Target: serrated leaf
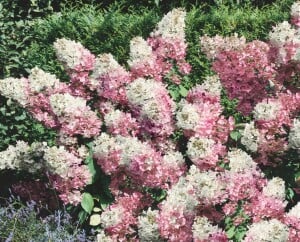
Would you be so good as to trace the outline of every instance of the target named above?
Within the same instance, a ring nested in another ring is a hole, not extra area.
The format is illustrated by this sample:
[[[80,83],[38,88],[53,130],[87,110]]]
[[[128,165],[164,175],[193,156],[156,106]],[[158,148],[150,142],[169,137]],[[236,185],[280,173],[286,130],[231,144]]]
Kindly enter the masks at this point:
[[[100,224],[101,218],[99,214],[93,214],[90,218],[90,223],[88,223],[92,226],[96,226]]]
[[[94,207],[94,203],[92,195],[89,193],[83,193],[83,197],[81,203],[81,205],[84,210],[85,211],[89,214],[91,214],[93,207]]]

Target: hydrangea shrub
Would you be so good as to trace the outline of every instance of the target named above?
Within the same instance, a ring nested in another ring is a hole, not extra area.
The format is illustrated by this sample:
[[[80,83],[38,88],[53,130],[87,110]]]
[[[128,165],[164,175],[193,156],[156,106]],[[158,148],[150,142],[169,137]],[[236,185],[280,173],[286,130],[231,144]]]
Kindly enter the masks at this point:
[[[98,229],[97,241],[195,241],[199,242],[214,241],[298,241],[300,229],[299,202],[287,200],[286,181],[277,176],[268,178],[263,172],[265,168],[274,169],[286,161],[291,153],[299,157],[300,140],[300,128],[299,124],[300,98],[297,79],[299,70],[298,35],[300,3],[296,2],[292,7],[292,20],[278,25],[270,33],[268,42],[256,40],[248,43],[244,37],[204,36],[200,38],[201,49],[212,62],[212,67],[216,74],[207,78],[184,94],[179,102],[173,101],[168,88],[173,85],[180,85],[182,79],[191,72],[191,67],[185,60],[187,47],[184,30],[186,12],[182,9],[175,9],[164,16],[147,40],[137,36],[130,41],[130,55],[127,68],[119,64],[110,53],[106,53],[96,56],[77,42],[63,38],[55,41],[54,46],[57,56],[70,78],[70,82],[66,83],[36,67],[27,78],[8,78],[0,81],[0,93],[28,110],[31,115],[46,126],[57,131],[57,146],[50,147],[43,143],[26,143],[22,141],[0,153],[0,169],[24,170],[30,173],[44,174],[52,188],[56,190],[62,203],[76,205],[87,198],[84,187],[95,182],[91,164],[98,166],[110,179],[109,189],[116,199],[99,213],[93,210],[93,198],[87,209],[92,214],[90,223]],[[227,117],[221,104],[221,91],[223,87],[229,98],[238,100],[237,110],[249,116],[250,123],[236,124],[232,117]],[[236,139],[230,134],[241,127],[241,140]],[[152,194],[158,190],[163,194],[160,200]],[[174,134],[181,134],[180,139]]]

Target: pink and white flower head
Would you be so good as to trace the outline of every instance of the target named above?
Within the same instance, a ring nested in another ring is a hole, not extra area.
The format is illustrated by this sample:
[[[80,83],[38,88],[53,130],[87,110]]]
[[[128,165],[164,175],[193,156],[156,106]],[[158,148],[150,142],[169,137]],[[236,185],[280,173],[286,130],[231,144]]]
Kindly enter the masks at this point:
[[[225,154],[226,150],[226,148],[220,143],[215,142],[213,139],[206,138],[202,137],[191,137],[187,145],[187,154],[188,156],[197,167],[202,170],[205,170],[216,167],[219,160],[219,157],[221,157]]]
[[[62,146],[58,147],[54,146],[55,147],[49,147],[44,150],[44,156],[45,164],[50,173],[49,179],[54,188],[58,190],[59,196],[65,204],[70,203],[76,205],[81,201],[81,195],[80,190],[85,186],[91,181],[91,175],[87,167],[81,164],[82,160],[73,154],[69,152]]]
[[[32,69],[31,70],[30,74],[28,77],[29,86],[31,93],[38,93],[42,92],[46,90],[50,91],[53,90],[53,91],[60,88],[63,84],[56,78],[56,76],[43,71],[43,70],[37,67],[36,67]]]
[[[255,241],[255,242],[276,241],[280,242],[287,241],[288,241],[289,231],[287,226],[276,219],[272,219],[270,220],[257,222],[250,225],[249,229],[246,234],[246,236],[243,242],[251,242]]]
[[[212,76],[207,76],[202,84],[201,84],[198,86],[206,92],[214,96],[220,97],[222,88],[222,83],[221,85],[220,79],[217,74]]]
[[[292,42],[295,38],[296,34],[296,30],[286,21],[282,21],[284,22],[280,23],[274,27],[273,28],[271,32],[269,32],[269,40],[271,45],[275,47],[279,48],[286,44],[288,42]]]
[[[226,235],[224,231],[217,226],[213,226],[210,222],[206,217],[202,217],[199,216],[195,217],[194,222],[192,227],[193,237],[193,241],[196,242],[227,242],[228,240]]]
[[[174,9],[166,15],[164,17],[158,24],[156,29],[151,33],[151,37],[147,40],[149,44],[152,48],[153,54],[157,57],[156,61],[158,65],[162,66],[162,69],[160,71],[163,75],[167,74],[171,69],[174,64],[171,60],[175,61],[178,68],[179,72],[185,75],[189,73],[192,67],[185,61],[187,43],[186,45],[185,41],[185,34],[184,30],[185,26],[185,18],[186,12],[182,9]],[[175,75],[171,79],[174,83],[179,84],[181,80]]]
[[[85,137],[90,137],[98,135],[100,131],[100,128],[102,124],[101,120],[97,117],[96,113],[91,110],[89,106],[86,105],[86,100],[82,98],[73,96],[67,93],[62,94],[54,94],[50,96],[50,103],[52,110],[57,117],[60,124],[61,131],[71,136],[78,134],[82,135]]]
[[[253,221],[257,222],[263,219],[270,219],[275,218],[279,220],[283,218],[285,209],[287,202],[285,202],[285,185],[283,180],[279,177],[275,177],[267,182],[267,184],[263,187],[262,192],[257,194],[257,196],[252,198],[250,202],[244,206],[245,213],[252,217]]]
[[[203,203],[207,205],[216,204],[224,201],[227,196],[226,191],[227,184],[224,176],[221,172],[207,171],[202,171],[198,169],[194,164],[190,168],[188,173],[186,177],[186,183],[193,187],[194,192],[194,196],[203,204]]]
[[[133,80],[141,77],[148,78],[152,78],[158,81],[162,81],[163,76],[167,74],[169,70],[170,66],[162,61],[152,49],[152,47],[141,37],[136,37],[131,40],[130,45],[130,59],[128,62]]]
[[[153,54],[151,46],[147,43],[148,42],[141,37],[139,36],[134,38],[130,41],[130,58],[128,62],[129,67],[131,68],[141,63],[145,63],[145,65],[147,64],[151,66],[151,63],[155,60],[155,56]]]
[[[206,137],[211,137],[214,131],[214,129],[219,118],[221,113],[221,107],[219,103],[212,103],[200,100],[195,101],[195,103],[190,103],[185,100],[183,100],[178,104],[179,108],[176,115],[177,121],[177,127],[184,129],[184,134],[188,137],[194,135],[198,135]]]
[[[184,177],[181,177],[177,183],[168,191],[167,199],[163,201],[160,205],[160,212],[157,221],[160,233],[163,238],[169,241],[192,241],[192,223],[195,216],[195,209],[198,204],[199,203],[195,194],[194,187],[187,182]]]
[[[295,206],[290,209],[285,215],[284,219],[284,223],[289,227],[289,242],[298,241],[300,234],[300,203],[298,202]]]
[[[267,184],[263,189],[262,193],[266,196],[271,197],[284,201],[285,199],[285,182],[282,178],[278,177],[275,177],[270,180],[268,180]]]
[[[235,33],[233,36],[225,37],[224,37],[217,35],[213,37],[210,37],[206,35],[200,37],[201,51],[205,54],[208,59],[215,59],[220,52],[225,51],[238,50],[243,48],[246,44],[246,40],[244,36],[240,37]]]
[[[213,63],[213,70],[216,71],[220,78],[221,82],[227,93],[230,99],[238,98],[239,102],[237,110],[242,112],[244,115],[248,115],[252,110],[256,103],[260,102],[263,98],[267,97],[267,92],[266,87],[271,79],[272,81],[276,73],[274,66],[270,59],[269,53],[270,49],[269,45],[261,41],[256,40],[248,43],[240,50],[221,51]]]
[[[148,210],[143,212],[138,218],[138,224],[137,222],[138,228],[138,233],[140,241],[150,242],[154,241],[159,242],[163,242],[163,241],[160,236],[158,224],[156,221],[159,215],[158,210],[153,210],[149,207]]]
[[[300,2],[298,1],[296,2],[294,2],[291,7],[291,13],[290,11],[291,17],[291,23],[297,27],[298,29],[300,26]]]
[[[183,158],[175,154],[168,154],[163,157],[148,144],[140,141],[134,137],[125,137],[118,135],[115,137],[111,137],[103,132],[94,142],[94,155],[98,163],[106,173],[110,175],[117,174],[121,171],[125,172],[126,175],[131,178],[134,183],[140,186],[157,187],[164,187],[169,182],[173,183],[177,181],[178,177],[182,175],[185,169]]]
[[[227,157],[228,157],[230,172],[240,173],[241,172],[245,172],[258,169],[257,168],[257,165],[253,160],[250,155],[249,155],[245,152],[239,149],[235,149],[233,150],[228,152]]]
[[[126,104],[126,100],[125,87],[131,81],[130,74],[115,60],[111,54],[102,54],[97,56],[95,66],[92,73],[90,77],[90,81],[93,88],[97,89],[98,95],[109,100],[116,103]]]
[[[148,204],[146,204],[142,194],[137,192],[132,193],[134,194],[125,194],[121,197],[117,197],[115,202],[111,205],[105,209],[105,210],[101,215],[101,224],[107,234],[111,237],[113,241],[127,241],[127,237],[130,236],[134,237],[135,232],[134,227],[137,226],[138,221],[137,216],[141,210]]]
[[[175,110],[175,104],[168,94],[166,87],[163,84],[152,79],[148,79],[138,78],[128,85],[126,89],[126,93],[129,104],[133,111],[135,116],[140,124],[142,129],[147,133],[156,136],[169,136],[173,132],[174,128],[173,114]]]
[[[65,68],[69,71],[75,71],[77,72],[88,71],[92,70],[95,62],[95,57],[90,51],[83,47],[81,43],[70,40],[63,38],[61,39],[57,39],[54,43],[54,49],[55,49],[58,60],[61,61]]]
[[[107,132],[110,134],[115,135],[129,136],[130,135],[135,136],[138,134],[139,130],[139,125],[136,120],[136,119],[132,117],[130,113],[126,113],[117,109],[113,109],[106,114],[104,116],[104,122],[107,128]]]
[[[157,25],[157,26],[156,30],[152,33],[152,36],[160,36],[165,39],[174,39],[172,38],[179,39],[183,41],[184,41],[185,37],[185,19],[186,13],[184,9],[179,8],[175,9],[174,9],[166,14]]]

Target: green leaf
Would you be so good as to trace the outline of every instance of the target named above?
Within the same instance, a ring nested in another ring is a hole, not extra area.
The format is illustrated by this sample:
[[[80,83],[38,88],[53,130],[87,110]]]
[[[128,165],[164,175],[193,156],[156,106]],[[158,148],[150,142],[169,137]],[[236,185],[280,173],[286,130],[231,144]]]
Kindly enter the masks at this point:
[[[84,210],[85,211],[89,214],[91,214],[92,211],[94,206],[94,203],[92,195],[89,193],[83,193],[83,198],[81,204],[81,205]]]
[[[226,230],[227,237],[230,239],[234,237],[235,233],[235,227],[231,227],[227,232]]]
[[[179,88],[179,92],[182,97],[186,97],[188,93],[188,91],[185,87],[180,85]]]
[[[80,224],[84,223],[84,222],[87,218],[88,217],[88,213],[83,210],[81,210],[78,215],[79,221]]]
[[[237,141],[241,138],[241,134],[237,131],[235,130],[231,132],[230,135],[230,136],[233,140]]]
[[[178,92],[174,90],[170,90],[169,92],[172,98],[172,99],[177,100],[179,96]]]
[[[295,194],[295,193],[292,188],[288,188],[286,191],[286,196],[288,200],[292,200]]]

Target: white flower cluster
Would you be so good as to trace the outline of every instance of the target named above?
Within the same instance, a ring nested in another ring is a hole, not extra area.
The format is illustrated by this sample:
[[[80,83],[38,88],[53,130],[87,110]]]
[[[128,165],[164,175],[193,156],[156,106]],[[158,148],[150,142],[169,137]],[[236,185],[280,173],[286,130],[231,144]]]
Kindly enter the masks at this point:
[[[184,40],[185,38],[185,19],[186,13],[184,9],[178,8],[174,9],[166,14],[157,25],[156,31],[154,31],[153,35],[156,36],[161,36],[164,38],[174,38]]]
[[[202,217],[199,216],[195,217],[194,222],[192,228],[193,235],[193,239],[197,241],[209,241],[209,236],[212,234],[214,234],[220,231],[220,227],[219,229],[218,226],[213,226],[206,217]]]
[[[246,40],[244,36],[240,37],[235,33],[233,36],[225,37],[224,37],[217,35],[213,37],[210,37],[206,35],[200,37],[201,49],[202,52],[210,59],[215,59],[218,54],[222,51],[227,51],[243,49],[246,44]]]
[[[148,210],[143,212],[138,218],[138,224],[137,222],[138,228],[138,232],[139,238],[141,242],[153,242],[153,241],[157,242],[161,242],[163,241],[160,237],[159,229],[157,224],[156,219],[158,216],[158,210],[151,210],[151,208],[148,208]]]
[[[246,124],[244,130],[242,134],[241,142],[247,149],[248,150],[252,152],[256,152],[258,148],[259,140],[259,136],[260,136],[259,132],[255,127],[255,125],[253,121],[251,122]]]
[[[54,94],[50,96],[50,104],[53,111],[57,116],[62,116],[70,114],[74,114],[77,112],[87,108],[85,99],[79,97],[75,97],[67,93],[63,93],[65,94]]]
[[[30,147],[26,142],[22,141],[18,141],[16,145],[16,146],[9,145],[9,147],[4,151],[0,152],[0,170],[7,169],[19,169],[22,161],[24,156],[24,159],[30,151]],[[28,163],[33,163],[32,160],[27,160]]]
[[[200,119],[200,116],[197,111],[197,107],[194,105],[189,103],[184,100],[182,100],[178,105],[179,110],[176,112],[177,126],[185,130],[195,130],[196,126],[197,126]]]
[[[298,1],[296,2],[294,2],[291,7],[290,15],[294,18],[299,18],[300,16],[300,2]]]
[[[191,160],[194,160],[206,158],[208,156],[212,155],[213,151],[213,146],[215,143],[215,141],[211,139],[202,137],[196,137],[192,136],[188,142],[187,147],[187,154]]]
[[[185,161],[183,156],[182,153],[181,153],[177,151],[169,151],[163,156],[164,164],[165,165],[170,167],[174,167],[183,166],[185,163]]]
[[[268,121],[276,118],[276,116],[278,112],[281,108],[281,104],[278,102],[274,101],[270,101],[268,102],[264,101],[259,103],[255,106],[253,113],[254,113],[254,118],[257,120],[263,120]]]
[[[51,147],[47,147],[49,148],[45,149],[44,158],[46,162],[47,167],[49,170],[49,171],[62,177],[65,177],[68,172],[69,168],[69,163],[67,159],[66,161],[66,156],[67,152],[63,146],[60,146],[59,148],[55,146]]]
[[[267,184],[263,189],[263,195],[270,197],[271,197],[282,200],[283,202],[285,199],[285,181],[279,177],[275,177],[270,180],[269,180]]]
[[[112,137],[105,133],[101,133],[99,137],[95,139],[94,144],[94,149],[93,147],[95,157],[97,158],[101,158],[106,157],[112,152],[117,151],[121,151],[119,165],[124,166],[128,166],[130,163],[133,157],[140,154],[147,154],[153,151],[152,150],[147,144],[143,143],[140,141],[135,137],[125,137],[118,135],[114,137]]]
[[[121,119],[122,118],[124,113],[121,111],[117,109],[113,109],[111,110],[106,114],[105,114],[104,118],[105,124],[109,127],[113,126],[116,122],[116,121]]]
[[[135,105],[144,106],[148,101],[153,99],[155,98],[155,94],[153,91],[159,83],[152,79],[150,79],[138,78],[128,85],[126,93],[128,98],[129,102]]]
[[[298,202],[295,206],[291,208],[287,214],[288,216],[292,216],[297,218],[300,219],[300,202]]]
[[[216,96],[220,96],[221,95],[222,85],[220,81],[220,79],[218,75],[215,75],[211,76],[207,76],[203,83],[200,85],[198,85],[194,88],[201,87],[206,91]]]
[[[40,170],[43,166],[43,161],[42,157],[44,148],[46,147],[46,143],[34,143],[29,146],[27,142],[21,141],[17,141],[15,146],[10,145],[5,151],[0,152],[0,170],[6,169],[19,170],[25,170],[31,173],[34,173]]]
[[[104,229],[115,225],[119,223],[120,219],[122,218],[124,213],[124,208],[123,210],[122,206],[117,206],[109,209],[106,209],[105,212],[102,213],[101,216],[100,222]]]
[[[246,235],[246,239],[242,241],[249,242],[264,242],[268,241],[277,242],[287,242],[288,240],[289,233],[288,231],[288,227],[276,219],[272,219],[268,221],[259,221],[261,222],[254,223],[250,226],[248,231]]]
[[[294,123],[293,126],[290,131],[288,140],[289,142],[289,147],[295,149],[300,149],[300,120],[296,119],[294,119]]]
[[[56,77],[56,76],[45,72],[39,68],[38,67],[34,67],[36,68],[31,69],[31,72],[28,78],[29,82],[29,86],[32,91],[36,92],[40,92],[47,88],[54,88],[58,86],[59,85],[59,81]]]
[[[239,149],[236,149],[229,152],[228,153],[229,165],[231,173],[232,172],[243,172],[254,169],[256,168],[256,164],[253,160],[250,155],[249,155],[245,152]]]
[[[93,71],[90,77],[92,79],[96,79],[105,74],[110,73],[118,69],[122,68],[120,65],[114,58],[111,53],[106,53],[98,55],[95,61],[95,63]]]
[[[54,48],[56,52],[56,55],[59,61],[63,63],[68,69],[73,69],[80,64],[81,60],[82,53],[81,52],[84,48],[81,43],[70,40],[63,38],[61,39],[57,39],[54,43]]]
[[[6,97],[7,98],[12,99],[16,101],[22,106],[24,107],[28,102],[27,95],[27,90],[28,84],[26,80],[25,79],[7,78],[5,79],[0,80],[0,94]]]
[[[296,34],[296,30],[292,28],[292,26],[286,21],[282,21],[284,22],[280,23],[274,27],[273,26],[273,30],[269,33],[269,39],[271,44],[276,47],[280,47],[284,45],[284,44],[293,40],[294,40]]]
[[[96,238],[96,242],[113,242],[113,241],[110,237],[106,236],[104,231],[102,230],[100,233],[99,231]]]
[[[213,204],[215,200],[218,200],[218,196],[220,196],[221,197],[224,193],[226,187],[226,183],[222,181],[221,176],[220,178],[220,173],[212,171],[206,171],[202,172],[194,165],[192,165],[186,178],[189,184],[193,186],[196,192],[197,197],[201,199],[211,201]]]
[[[128,62],[129,67],[131,67],[142,62],[151,62],[153,58],[152,50],[151,46],[148,45],[147,41],[146,41],[141,37],[134,37],[130,42],[130,59]]]
[[[162,204],[166,209],[173,210],[176,208],[183,208],[188,211],[193,211],[199,203],[196,194],[193,194],[194,188],[192,184],[188,182],[185,178],[181,177],[180,177],[179,181],[168,191],[167,200],[163,201]]]

